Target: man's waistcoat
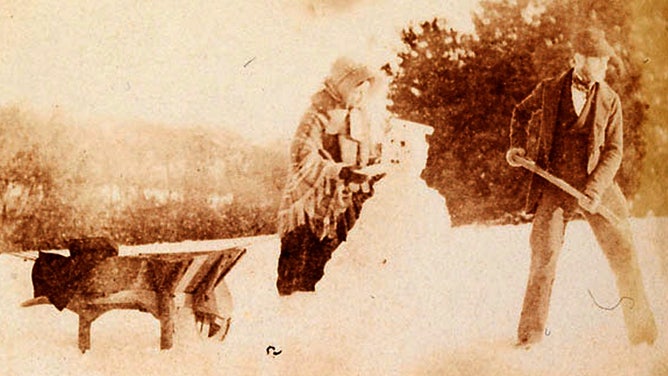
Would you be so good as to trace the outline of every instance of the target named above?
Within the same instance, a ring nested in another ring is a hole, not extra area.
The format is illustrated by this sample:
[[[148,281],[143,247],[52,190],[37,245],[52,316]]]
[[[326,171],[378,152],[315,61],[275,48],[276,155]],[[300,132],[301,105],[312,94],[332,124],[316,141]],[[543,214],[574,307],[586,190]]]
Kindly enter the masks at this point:
[[[549,157],[548,168],[554,175],[563,179],[578,189],[582,190],[587,177],[588,148],[593,120],[591,108],[591,102],[595,92],[591,92],[579,116],[576,114],[572,98],[570,78],[564,80],[559,102],[552,148]]]

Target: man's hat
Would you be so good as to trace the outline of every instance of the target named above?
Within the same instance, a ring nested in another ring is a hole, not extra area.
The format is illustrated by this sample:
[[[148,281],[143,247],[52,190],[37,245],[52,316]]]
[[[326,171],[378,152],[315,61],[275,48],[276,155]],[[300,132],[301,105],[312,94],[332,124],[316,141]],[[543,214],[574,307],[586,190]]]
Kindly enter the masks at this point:
[[[590,27],[576,33],[572,41],[575,52],[585,56],[596,57],[609,57],[615,54],[614,50],[606,40],[604,31],[596,28]]]

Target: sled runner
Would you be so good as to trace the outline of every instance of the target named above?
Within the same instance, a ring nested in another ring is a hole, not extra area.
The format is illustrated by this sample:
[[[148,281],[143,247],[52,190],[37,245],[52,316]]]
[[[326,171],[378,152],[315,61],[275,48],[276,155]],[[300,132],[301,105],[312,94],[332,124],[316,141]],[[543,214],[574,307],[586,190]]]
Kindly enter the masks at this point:
[[[538,166],[535,162],[525,158],[517,156],[515,156],[512,161],[518,164],[522,167],[532,172],[537,174],[578,200],[587,199],[587,196],[563,180],[557,177]],[[599,205],[595,212],[602,216],[611,223],[615,224],[620,221],[618,217],[613,212],[603,205]]]
[[[232,304],[231,295],[223,279],[246,250],[238,247],[220,250],[193,252],[146,254],[128,256],[106,255],[90,264],[90,257],[84,262],[76,260],[82,256],[70,247],[71,257],[41,252],[33,268],[33,286],[35,290],[35,298],[23,303],[24,307],[42,303],[53,304],[59,309],[66,308],[78,314],[79,318],[78,347],[83,353],[90,348],[90,330],[92,322],[106,312],[116,309],[132,309],[150,313],[160,321],[160,349],[170,349],[173,345],[174,317],[178,309],[185,307],[192,308],[196,323],[208,324],[208,337],[224,338],[230,325]],[[61,269],[64,283],[43,280],[39,275],[57,275]],[[67,276],[78,274],[78,278],[68,280]],[[105,253],[97,249],[94,254]]]

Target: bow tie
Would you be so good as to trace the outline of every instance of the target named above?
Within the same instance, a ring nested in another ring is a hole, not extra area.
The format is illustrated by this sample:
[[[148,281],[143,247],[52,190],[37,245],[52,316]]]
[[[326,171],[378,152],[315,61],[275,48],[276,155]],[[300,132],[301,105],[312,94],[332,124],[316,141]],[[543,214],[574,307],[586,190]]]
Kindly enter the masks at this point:
[[[592,86],[593,86],[591,82],[583,80],[581,77],[574,73],[573,72],[572,85],[575,89],[584,93],[589,93],[590,90]]]

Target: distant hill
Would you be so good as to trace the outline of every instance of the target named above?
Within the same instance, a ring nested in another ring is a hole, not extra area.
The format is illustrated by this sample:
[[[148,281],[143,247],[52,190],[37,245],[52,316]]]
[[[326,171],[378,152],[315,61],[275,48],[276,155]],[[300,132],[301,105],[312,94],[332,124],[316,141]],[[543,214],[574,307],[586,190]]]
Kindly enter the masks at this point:
[[[178,127],[160,124],[136,123],[93,125],[67,123],[57,119],[43,119],[32,113],[14,106],[0,109],[0,192],[2,199],[2,240],[8,248],[39,248],[57,245],[69,237],[97,235],[106,235],[124,243],[136,244],[145,242],[255,235],[273,231],[275,213],[287,163],[287,146],[279,143],[257,146],[238,134],[223,127],[204,126]]]

